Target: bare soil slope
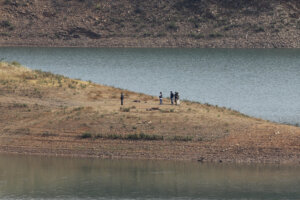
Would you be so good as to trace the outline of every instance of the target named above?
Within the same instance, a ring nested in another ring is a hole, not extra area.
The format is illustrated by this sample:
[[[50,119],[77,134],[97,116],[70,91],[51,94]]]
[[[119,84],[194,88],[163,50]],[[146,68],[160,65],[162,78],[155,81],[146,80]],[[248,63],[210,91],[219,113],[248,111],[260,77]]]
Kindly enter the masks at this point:
[[[73,80],[62,76],[40,71],[33,71],[23,67],[16,63],[0,63],[0,153],[11,153],[49,155],[85,156],[105,158],[160,159],[210,161],[219,162],[271,162],[300,163],[300,127],[276,124],[259,119],[251,118],[233,110],[191,102],[185,101],[179,106],[170,105],[168,99],[164,99],[164,105],[160,105],[156,97],[131,92],[79,80]],[[125,105],[121,107],[119,97],[121,91],[125,93]]]
[[[22,0],[0,0],[0,46],[82,46],[105,47],[203,47],[274,48],[283,47],[300,48],[300,2],[296,0],[174,0],[154,0],[150,1],[130,0],[44,0],[40,1]]]

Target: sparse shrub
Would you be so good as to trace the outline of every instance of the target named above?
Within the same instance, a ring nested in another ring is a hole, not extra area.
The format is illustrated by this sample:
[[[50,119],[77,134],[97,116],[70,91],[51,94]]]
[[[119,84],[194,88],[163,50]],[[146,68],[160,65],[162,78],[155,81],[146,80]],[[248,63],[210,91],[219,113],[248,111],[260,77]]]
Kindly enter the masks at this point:
[[[197,33],[191,33],[189,36],[193,38],[198,39],[204,38],[204,35],[200,33],[196,34]]]
[[[151,134],[152,135],[148,134],[141,133],[139,134],[140,138],[140,139],[145,140],[163,140],[163,136],[159,135]]]
[[[179,28],[178,27],[175,22],[169,22],[171,23],[167,24],[166,28],[169,30],[175,31]]]
[[[169,113],[171,111],[169,110],[164,109],[160,109],[158,110],[162,113]]]
[[[75,89],[77,87],[73,85],[74,84],[69,83],[68,86],[70,89]]]
[[[261,32],[265,32],[264,28],[262,27],[258,27],[254,30],[256,33]]]
[[[13,107],[18,108],[26,108],[29,106],[26,104],[15,103],[14,105],[13,103]]]
[[[224,36],[220,33],[213,33],[209,34],[210,39],[211,38],[215,38],[222,37]]]
[[[126,135],[126,139],[129,140],[138,140],[140,138],[138,134],[128,134],[130,135]]]
[[[155,36],[158,37],[164,37],[168,35],[164,32],[160,32]]]
[[[183,136],[178,135],[174,136],[171,140],[176,141],[192,141],[193,138],[190,136]]]
[[[0,22],[0,26],[8,29],[9,30],[14,30],[14,26],[12,25],[10,21],[6,20]]]
[[[57,136],[58,134],[51,133],[47,131],[43,132],[41,135],[42,137],[46,137]]]
[[[120,106],[120,111],[125,112],[130,112],[130,107],[125,108],[121,107]]]
[[[85,133],[84,133],[79,137],[83,139],[89,138],[92,138],[92,134],[87,132]]]
[[[1,22],[1,26],[5,28],[8,27],[12,26],[11,25],[11,23],[7,20],[5,20]]]
[[[95,7],[96,10],[100,10],[101,6],[101,4],[99,2]]]
[[[16,61],[12,61],[11,64],[12,65],[17,66],[15,67],[20,67],[22,65],[20,63]]]
[[[84,107],[77,107],[72,110],[73,111],[79,111],[84,109]]]
[[[4,4],[7,5],[11,5],[12,4],[12,0],[4,0]]]
[[[83,90],[84,89],[87,87],[86,84],[80,84],[80,86]]]
[[[108,136],[107,134],[107,139],[121,139],[124,137],[122,135],[118,134],[109,134]]]
[[[142,14],[143,12],[143,10],[142,9],[138,7],[139,8],[137,8],[133,11],[137,14]]]
[[[153,34],[149,33],[145,33],[144,32],[143,37],[149,37]]]
[[[237,24],[231,24],[224,27],[225,32],[226,31],[228,31],[234,28],[237,28],[241,26]]]
[[[28,128],[20,128],[16,130],[15,129],[15,134],[26,135],[30,135],[30,129]]]
[[[1,34],[0,32],[0,36],[2,36],[6,37],[10,36],[10,34],[6,32],[2,32]],[[2,60],[1,59],[4,59],[2,58],[1,58],[0,60],[0,61],[4,61]]]
[[[130,134],[125,136],[125,139],[130,140],[163,140],[163,136],[151,134],[146,134],[142,133],[138,134],[134,133],[136,134]]]

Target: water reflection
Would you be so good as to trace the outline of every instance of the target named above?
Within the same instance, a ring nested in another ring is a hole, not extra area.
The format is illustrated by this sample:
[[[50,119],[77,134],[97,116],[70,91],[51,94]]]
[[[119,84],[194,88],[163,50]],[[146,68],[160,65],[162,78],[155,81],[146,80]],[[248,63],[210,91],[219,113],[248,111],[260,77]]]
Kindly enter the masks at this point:
[[[27,199],[53,198],[62,199],[68,198],[83,199],[89,198],[94,199],[166,199],[176,198],[195,199],[297,199],[300,195],[300,179],[299,174],[300,170],[300,166],[248,165],[202,164],[190,162],[146,161],[115,160],[79,159],[47,157],[36,157],[14,156],[2,155],[0,158],[0,198]]]

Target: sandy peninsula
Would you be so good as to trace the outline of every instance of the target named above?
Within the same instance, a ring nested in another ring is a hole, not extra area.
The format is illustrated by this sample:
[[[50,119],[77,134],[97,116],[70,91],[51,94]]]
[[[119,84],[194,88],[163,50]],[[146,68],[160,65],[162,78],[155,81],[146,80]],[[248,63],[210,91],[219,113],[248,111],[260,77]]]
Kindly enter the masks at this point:
[[[0,66],[0,153],[58,156],[90,157],[120,159],[187,160],[198,162],[227,162],[250,163],[300,163],[300,128],[292,126],[274,123],[260,119],[253,118],[233,110],[195,102],[183,101],[180,106],[171,105],[168,99],[163,100],[164,104],[160,105],[157,97],[142,94],[79,80],[74,80],[60,75],[28,69],[15,62],[10,63],[2,62]],[[125,104],[121,107],[119,98],[122,91],[125,95]]]

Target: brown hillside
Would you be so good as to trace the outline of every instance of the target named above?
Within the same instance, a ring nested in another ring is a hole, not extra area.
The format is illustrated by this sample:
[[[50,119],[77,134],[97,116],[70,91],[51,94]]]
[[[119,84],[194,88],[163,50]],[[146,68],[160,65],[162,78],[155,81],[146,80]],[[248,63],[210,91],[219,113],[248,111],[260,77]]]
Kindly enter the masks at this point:
[[[287,47],[300,48],[300,1],[296,0],[169,0],[154,0],[150,1],[132,0],[123,0],[117,1],[107,0],[0,0],[0,46],[82,46],[105,47],[231,47],[248,48],[259,47]]]

